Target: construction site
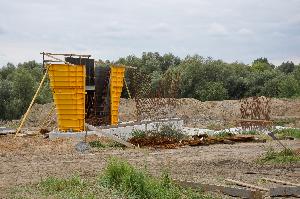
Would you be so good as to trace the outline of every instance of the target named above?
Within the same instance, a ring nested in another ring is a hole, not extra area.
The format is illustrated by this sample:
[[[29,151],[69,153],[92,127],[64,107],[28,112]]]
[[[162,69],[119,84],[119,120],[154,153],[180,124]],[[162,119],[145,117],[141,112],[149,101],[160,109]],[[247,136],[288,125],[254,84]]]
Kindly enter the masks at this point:
[[[98,63],[91,55],[46,53],[41,53],[44,75],[26,112],[20,120],[0,121],[0,198],[11,198],[15,188],[34,185],[49,177],[68,178],[74,174],[84,178],[94,178],[105,169],[107,164],[112,157],[124,160],[138,169],[146,168],[149,175],[158,178],[165,170],[173,183],[185,189],[199,189],[212,198],[300,198],[300,99],[280,99],[257,96],[236,100],[210,101],[202,102],[192,98],[178,98],[178,79],[171,77],[160,84],[154,95],[149,93],[149,76],[138,72],[136,67],[119,64],[108,64]],[[49,81],[54,102],[45,104],[37,104],[36,99],[45,81]],[[61,198],[56,195],[39,195],[22,190],[21,195],[14,195],[15,198]],[[114,196],[109,192],[98,195],[94,198],[128,198],[125,196]],[[73,198],[90,198],[84,194]],[[283,152],[283,156],[276,159]]]

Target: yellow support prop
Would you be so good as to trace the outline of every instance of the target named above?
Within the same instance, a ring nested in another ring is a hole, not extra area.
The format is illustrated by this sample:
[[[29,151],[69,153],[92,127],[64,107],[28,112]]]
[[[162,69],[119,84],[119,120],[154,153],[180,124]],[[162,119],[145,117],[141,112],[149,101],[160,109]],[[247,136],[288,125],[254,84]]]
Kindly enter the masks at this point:
[[[16,132],[15,137],[16,138],[22,127],[23,126],[26,119],[32,107],[35,100],[38,95],[39,91],[40,91],[45,80],[47,75],[48,70],[48,66],[46,66],[46,71],[43,77],[35,94],[26,112],[23,117],[19,126]]]

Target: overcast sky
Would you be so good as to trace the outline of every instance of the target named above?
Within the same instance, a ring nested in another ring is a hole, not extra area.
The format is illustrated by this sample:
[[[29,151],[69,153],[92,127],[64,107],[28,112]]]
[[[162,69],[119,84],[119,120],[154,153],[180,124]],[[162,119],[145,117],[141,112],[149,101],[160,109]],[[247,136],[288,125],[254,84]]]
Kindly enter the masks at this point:
[[[197,54],[204,56],[210,56],[216,59],[222,59],[228,62],[239,61],[246,63],[251,63],[253,59],[260,57],[267,57],[273,64],[279,64],[283,61],[291,60],[298,64],[300,60],[300,0],[143,0],[0,0],[0,66],[10,62],[17,63],[34,59],[41,62],[40,52],[81,53],[89,53],[95,58],[115,60],[120,57],[132,54],[140,56],[142,52],[147,51],[166,53],[170,52],[181,57]]]

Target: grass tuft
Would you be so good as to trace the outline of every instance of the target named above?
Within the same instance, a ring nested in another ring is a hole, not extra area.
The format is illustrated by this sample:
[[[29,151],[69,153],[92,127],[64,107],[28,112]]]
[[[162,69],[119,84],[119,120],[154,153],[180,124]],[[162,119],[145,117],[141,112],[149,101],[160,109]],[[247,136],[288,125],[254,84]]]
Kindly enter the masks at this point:
[[[287,137],[291,137],[295,138],[300,139],[300,129],[281,129],[283,130],[278,130],[274,131],[274,132],[279,139],[283,139]]]
[[[113,141],[106,143],[105,144],[98,140],[94,141],[89,142],[89,145],[93,148],[100,148],[98,149],[110,147],[115,148],[124,148],[125,146],[123,144]]]
[[[111,159],[103,175],[99,181],[104,185],[116,189],[122,193],[128,198],[143,199],[155,199],[159,198],[168,199],[191,198],[195,198],[202,199],[206,198],[208,199],[212,197],[204,195],[202,193],[190,190],[184,189],[180,187],[173,184],[168,174],[164,173],[161,177],[157,179],[150,176],[144,171],[136,169],[131,165],[127,162],[117,159]]]
[[[37,186],[37,189],[42,193],[47,196],[52,196],[54,195],[58,197],[77,198],[90,198],[89,195],[91,194],[84,194],[85,190],[86,188],[87,190],[87,183],[82,179],[78,176],[73,176],[71,177],[66,179],[62,179],[53,177],[50,177],[46,179],[41,181]]]
[[[277,152],[272,148],[270,148],[267,152],[259,161],[261,163],[269,163],[267,162],[274,163],[293,163],[300,162],[300,157],[297,153],[290,149],[285,149],[281,151]]]
[[[222,131],[214,135],[216,137],[223,137],[221,138],[225,137],[229,137],[233,136],[233,134],[229,132],[225,131]]]
[[[89,142],[89,145],[94,148],[104,148],[107,146],[105,145],[98,140],[94,141]]]

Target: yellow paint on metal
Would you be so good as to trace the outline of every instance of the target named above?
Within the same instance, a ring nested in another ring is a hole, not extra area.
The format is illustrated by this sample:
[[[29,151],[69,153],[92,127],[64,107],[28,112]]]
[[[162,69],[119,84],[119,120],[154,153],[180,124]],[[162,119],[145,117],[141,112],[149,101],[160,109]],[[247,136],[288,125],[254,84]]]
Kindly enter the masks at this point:
[[[84,65],[77,65],[55,64],[51,64],[49,68],[50,85],[52,89],[54,101],[56,108],[57,115],[58,121],[58,127],[60,131],[85,131],[85,69]]]
[[[110,79],[110,95],[111,115],[111,124],[115,125],[118,124],[119,105],[120,101],[121,93],[122,93],[124,74],[125,70],[125,66],[111,66]]]

